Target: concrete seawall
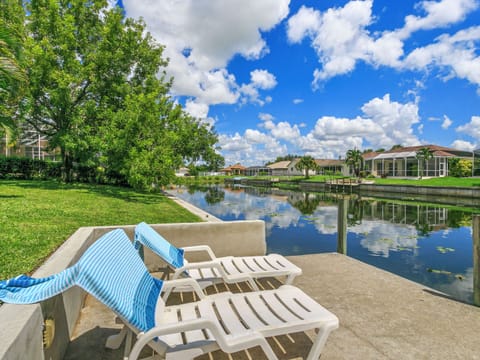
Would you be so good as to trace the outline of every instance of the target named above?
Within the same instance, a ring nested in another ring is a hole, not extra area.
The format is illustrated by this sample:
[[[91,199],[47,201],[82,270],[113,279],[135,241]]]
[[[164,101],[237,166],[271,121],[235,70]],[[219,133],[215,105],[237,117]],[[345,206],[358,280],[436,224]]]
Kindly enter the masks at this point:
[[[395,199],[415,200],[466,206],[480,206],[480,188],[452,187],[425,186],[409,185],[387,185],[360,183],[361,184],[329,184],[322,182],[302,182],[294,183],[286,181],[286,183],[297,186],[301,191],[322,192],[351,193],[357,193],[364,196],[378,196]],[[242,184],[248,186],[275,187],[278,182],[274,182],[266,180],[246,179],[242,179]]]
[[[301,182],[298,187],[303,191],[311,191],[349,193],[356,193],[362,196],[382,197],[392,199],[411,200],[465,206],[480,206],[480,188],[448,187],[433,187],[410,185],[389,185],[367,184],[362,183],[354,186],[347,185],[331,186],[324,183],[306,182]]]
[[[410,200],[417,200],[454,205],[475,206],[480,206],[480,189],[472,188],[450,187],[423,187],[411,185],[400,186],[396,185],[387,185],[361,184],[358,187],[358,191],[360,195],[373,196],[379,196],[391,198]]]

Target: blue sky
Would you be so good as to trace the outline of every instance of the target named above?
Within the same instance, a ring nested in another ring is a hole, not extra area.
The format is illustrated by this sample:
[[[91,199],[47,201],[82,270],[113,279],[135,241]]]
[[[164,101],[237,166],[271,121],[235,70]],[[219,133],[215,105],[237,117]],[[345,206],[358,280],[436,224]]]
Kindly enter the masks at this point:
[[[393,1],[389,0],[321,0],[314,1],[278,0],[122,0],[126,16],[144,19],[150,32],[165,48],[164,54],[171,60],[166,72],[174,78],[172,94],[191,114],[213,125],[219,136],[219,144],[227,165],[239,162],[245,165],[260,165],[286,154],[312,155],[316,158],[337,158],[350,149],[389,148],[396,144],[405,145],[434,144],[468,150],[480,147],[480,0]]]

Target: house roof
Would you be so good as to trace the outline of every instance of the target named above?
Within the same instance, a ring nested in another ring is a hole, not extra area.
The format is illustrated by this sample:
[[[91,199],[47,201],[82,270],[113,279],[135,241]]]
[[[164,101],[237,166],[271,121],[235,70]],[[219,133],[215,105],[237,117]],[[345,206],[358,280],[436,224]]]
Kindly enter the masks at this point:
[[[287,169],[289,164],[292,162],[290,161],[282,161],[266,166],[272,169]]]
[[[322,167],[331,166],[341,166],[345,164],[345,161],[343,160],[329,159],[316,159],[315,161],[317,165]]]
[[[362,157],[365,159],[363,160],[368,160],[375,157],[381,153],[379,152],[378,152],[373,151],[369,152],[362,154]]]
[[[430,144],[428,145],[422,145],[398,148],[380,153],[372,152],[362,155],[365,160],[376,159],[385,159],[415,157],[418,151],[423,148],[427,148],[430,149],[435,157],[468,157],[473,156],[471,152],[456,149],[435,145]]]
[[[246,167],[241,165],[242,164],[237,163],[237,164],[229,166],[229,167],[222,169],[222,171],[230,171],[235,169],[244,170],[246,169]]]

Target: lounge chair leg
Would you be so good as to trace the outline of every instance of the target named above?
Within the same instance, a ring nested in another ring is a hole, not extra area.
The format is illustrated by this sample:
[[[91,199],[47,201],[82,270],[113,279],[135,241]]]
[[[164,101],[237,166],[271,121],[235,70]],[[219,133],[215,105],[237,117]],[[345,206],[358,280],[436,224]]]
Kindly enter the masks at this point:
[[[285,284],[288,285],[292,285],[294,280],[296,276],[297,275],[290,274],[292,275],[288,275],[285,281]]]
[[[308,355],[306,360],[318,360],[320,357],[322,351],[330,333],[333,329],[328,326],[327,326],[320,328],[318,333],[313,343],[310,351]]]
[[[273,351],[271,347],[268,343],[266,339],[263,339],[263,341],[261,341],[260,345],[265,354],[269,360],[278,360],[278,358],[274,352]]]
[[[118,349],[121,345],[126,336],[129,331],[129,329],[124,324],[124,326],[118,334],[112,335],[108,337],[106,342],[105,347],[113,350]]]
[[[125,345],[124,352],[124,356],[126,357],[130,354],[132,347],[132,342],[133,332],[128,329],[126,330],[128,331],[127,333]]]
[[[247,281],[254,292],[255,291],[260,291],[260,290],[257,284],[253,278],[248,279]]]

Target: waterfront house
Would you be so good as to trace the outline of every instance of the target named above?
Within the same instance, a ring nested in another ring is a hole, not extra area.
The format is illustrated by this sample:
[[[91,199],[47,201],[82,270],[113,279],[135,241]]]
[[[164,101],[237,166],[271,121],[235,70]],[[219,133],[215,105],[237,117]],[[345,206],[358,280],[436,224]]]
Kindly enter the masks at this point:
[[[317,173],[323,175],[336,174],[340,174],[344,176],[350,175],[349,168],[346,164],[344,160],[328,159],[316,159],[315,161],[318,167]]]
[[[309,169],[309,175],[312,176],[318,174],[332,174],[341,173],[342,175],[349,176],[349,169],[344,160],[326,159],[314,159],[318,167],[318,170]],[[267,166],[271,171],[271,176],[303,176],[305,175],[304,171],[296,169],[296,164],[300,161],[300,157],[292,160],[282,161],[271,164]]]
[[[304,176],[305,172],[296,168],[297,163],[300,161],[300,158],[295,158],[297,159],[282,161],[272,164],[266,166],[271,169],[272,176]],[[310,170],[308,175],[315,175],[315,170]]]
[[[295,175],[300,174],[301,176],[301,172],[291,167],[289,167],[292,161],[288,160],[286,161],[282,161],[267,165],[267,167],[272,170],[271,171],[272,176],[284,176],[293,175],[290,170],[296,170]]]
[[[222,173],[228,176],[235,175],[245,175],[246,167],[241,165],[242,164],[236,163],[238,164],[232,165],[230,166],[221,170]]]
[[[50,160],[54,161],[60,158],[58,149],[50,149],[48,145],[48,141],[45,136],[41,136],[37,134],[34,134],[28,137],[24,136],[13,144],[9,144],[10,140],[7,134],[4,134],[4,136],[0,137],[0,154],[10,158],[10,156],[17,157],[26,157],[34,159]]]
[[[466,151],[434,145],[421,145],[419,146],[403,147],[383,152],[372,152],[363,154],[365,170],[375,176],[404,177],[418,177],[422,176],[431,177],[443,177],[449,175],[448,160],[452,158],[458,158],[473,161],[473,153]],[[417,152],[423,148],[427,148],[431,151],[433,156],[423,165],[421,160],[417,158]]]
[[[267,176],[272,175],[272,169],[266,166],[250,166],[252,167],[248,167],[245,171],[245,175],[248,176]]]

